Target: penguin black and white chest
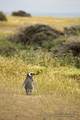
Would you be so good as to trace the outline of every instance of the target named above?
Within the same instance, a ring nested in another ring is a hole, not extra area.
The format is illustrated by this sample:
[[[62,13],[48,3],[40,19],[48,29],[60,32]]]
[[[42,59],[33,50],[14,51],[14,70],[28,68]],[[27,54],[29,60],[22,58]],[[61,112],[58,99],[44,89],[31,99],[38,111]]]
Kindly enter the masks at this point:
[[[25,89],[33,89],[33,80],[32,76],[27,76],[26,80]]]
[[[36,85],[33,80],[32,76],[37,74],[34,74],[36,73],[30,72],[27,74],[27,76],[21,88],[22,90],[23,86],[25,86],[26,94],[31,94],[31,93],[33,89],[33,84],[36,88],[37,89],[38,89]]]

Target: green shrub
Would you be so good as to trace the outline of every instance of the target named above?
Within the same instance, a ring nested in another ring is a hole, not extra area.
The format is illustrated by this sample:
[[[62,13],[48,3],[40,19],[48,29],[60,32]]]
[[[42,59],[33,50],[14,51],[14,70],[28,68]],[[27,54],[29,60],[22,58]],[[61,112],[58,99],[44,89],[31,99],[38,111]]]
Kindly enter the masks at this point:
[[[50,36],[47,41],[42,44],[42,48],[48,50],[48,51],[52,51],[56,49],[56,45],[57,46],[66,41],[67,37],[61,37],[55,40],[52,40],[52,38]]]
[[[2,56],[11,57],[15,57],[15,55],[17,56],[24,61],[28,61],[26,62],[34,65],[38,65],[47,67],[51,67],[54,68],[52,67],[65,66],[74,66],[78,68],[80,68],[80,61],[78,57],[74,57],[72,51],[69,51],[68,53],[61,55],[63,56],[57,56],[59,57],[55,56],[53,57],[52,53],[50,51],[49,53],[47,49],[50,49],[51,45],[53,45],[55,49],[56,45],[57,44],[58,44],[63,41],[64,41],[63,37],[61,40],[56,40],[51,43],[48,40],[47,44],[46,42],[44,46],[46,50],[42,51],[44,50],[36,45],[34,47],[34,45],[32,46],[19,44],[13,43],[7,40],[5,36],[3,37],[1,37],[0,40],[0,53]]]
[[[0,12],[0,21],[7,21],[7,19],[5,15],[4,16],[3,12]]]
[[[5,36],[1,36],[3,37],[0,37],[0,53],[1,55],[5,55],[6,57],[11,56],[13,56],[16,51],[17,47],[14,42],[14,44],[13,45],[10,41],[9,42]]]
[[[64,54],[61,56],[54,56],[53,59],[53,66],[57,67],[58,66],[73,66],[79,69],[80,67],[80,59],[78,57],[74,57],[74,56],[71,50],[67,53],[65,54]]]

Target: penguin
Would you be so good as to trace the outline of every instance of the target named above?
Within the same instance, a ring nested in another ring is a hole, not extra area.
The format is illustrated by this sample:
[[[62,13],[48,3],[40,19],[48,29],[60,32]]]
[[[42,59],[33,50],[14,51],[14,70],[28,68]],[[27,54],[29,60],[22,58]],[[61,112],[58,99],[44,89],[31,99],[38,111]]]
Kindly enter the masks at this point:
[[[32,72],[28,72],[27,75],[27,76],[24,82],[21,87],[22,90],[23,86],[25,86],[26,94],[29,95],[31,94],[33,89],[33,84],[35,86],[38,91],[37,85],[34,83],[32,76],[35,75],[36,75],[36,74]]]

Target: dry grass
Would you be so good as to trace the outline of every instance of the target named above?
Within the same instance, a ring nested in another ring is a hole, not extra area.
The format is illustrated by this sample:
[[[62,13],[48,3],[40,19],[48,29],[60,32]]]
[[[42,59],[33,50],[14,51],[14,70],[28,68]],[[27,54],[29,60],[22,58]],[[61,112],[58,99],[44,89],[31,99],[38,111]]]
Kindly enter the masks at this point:
[[[66,96],[66,97],[58,95],[53,94],[51,95],[35,95],[29,96],[21,95],[17,95],[14,93],[10,91],[5,90],[5,88],[3,88],[0,86],[1,95],[0,96],[0,119],[3,120],[15,120],[13,119],[20,120],[26,120],[24,119],[31,120],[38,120],[36,119],[41,120],[54,120],[52,119],[59,120],[79,120],[79,105],[73,102],[72,103],[72,98],[74,97],[70,96]],[[61,117],[58,116],[60,115]],[[70,116],[71,115],[73,116]]]
[[[16,29],[22,26],[26,26],[30,24],[32,24],[41,23],[46,24],[58,29],[63,30],[64,26],[70,27],[68,26],[76,25],[80,24],[80,18],[61,18],[47,17],[42,17],[34,16],[29,18],[23,17],[25,18],[21,17],[16,17],[8,15],[6,16],[8,20],[8,22],[0,22],[0,34],[2,30],[4,34],[7,33],[12,33]]]
[[[80,98],[79,96],[80,92],[79,85],[78,81],[80,77],[80,72],[78,69],[71,67],[60,67],[56,68],[48,67],[48,68],[40,66],[37,66],[29,64],[27,64],[26,60],[25,62],[19,58],[17,57],[12,58],[0,57],[0,82],[1,84],[0,89],[1,93],[0,98],[0,107],[1,111],[0,112],[0,116],[1,120],[6,120],[15,120],[13,119],[19,120],[23,120],[27,118],[27,120],[31,120],[31,119],[35,120],[39,119],[40,120],[54,120],[52,119],[59,120],[76,120],[74,119],[78,120],[80,112],[79,109],[80,104],[79,102]],[[21,92],[21,86],[24,81],[26,74],[28,71],[32,71],[39,74],[34,77],[34,80],[37,85],[39,90],[37,92],[35,88],[31,96],[26,96],[24,88]],[[63,115],[62,117],[58,117],[58,115]],[[72,115],[72,117],[68,116],[71,115]]]

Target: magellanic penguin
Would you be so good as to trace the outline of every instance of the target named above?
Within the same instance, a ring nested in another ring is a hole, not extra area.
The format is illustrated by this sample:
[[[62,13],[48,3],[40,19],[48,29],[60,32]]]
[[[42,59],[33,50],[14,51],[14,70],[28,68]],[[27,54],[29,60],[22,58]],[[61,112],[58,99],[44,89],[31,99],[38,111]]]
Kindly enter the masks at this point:
[[[22,85],[21,90],[23,87],[24,86],[25,86],[26,94],[29,95],[31,94],[33,89],[33,84],[35,86],[38,91],[38,89],[36,85],[33,80],[32,76],[37,74],[34,74],[36,73],[30,72],[27,74],[27,76],[23,84]]]

